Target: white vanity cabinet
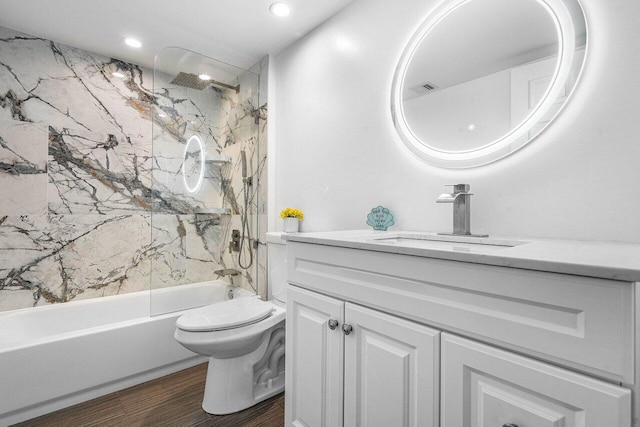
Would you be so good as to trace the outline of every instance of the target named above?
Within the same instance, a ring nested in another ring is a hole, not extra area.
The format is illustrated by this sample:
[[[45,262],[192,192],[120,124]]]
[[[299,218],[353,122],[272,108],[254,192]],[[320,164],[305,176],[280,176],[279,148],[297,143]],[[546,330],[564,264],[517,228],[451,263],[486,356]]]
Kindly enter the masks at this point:
[[[630,426],[631,400],[629,390],[559,368],[470,340],[442,333],[442,411],[441,426],[460,426],[495,427],[505,426],[534,427]]]
[[[287,361],[286,425],[335,427],[342,426],[414,426],[435,427],[439,425],[439,332],[420,324],[292,286],[288,286],[286,351]]]
[[[635,355],[635,283],[627,281],[448,260],[297,241],[298,237],[288,240],[288,272],[286,426],[385,426],[498,427],[507,426],[530,427],[639,427],[632,420],[632,389],[637,390]],[[343,324],[353,327],[349,336],[342,332]],[[330,327],[330,319],[339,322],[334,331]]]

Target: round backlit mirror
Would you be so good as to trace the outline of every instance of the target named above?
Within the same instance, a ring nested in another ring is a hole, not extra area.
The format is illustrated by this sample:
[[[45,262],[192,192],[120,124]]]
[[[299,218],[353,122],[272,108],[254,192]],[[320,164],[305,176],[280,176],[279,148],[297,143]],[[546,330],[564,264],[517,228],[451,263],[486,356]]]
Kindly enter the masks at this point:
[[[492,162],[517,150],[535,138],[560,111],[576,83],[584,62],[586,43],[586,25],[582,9],[577,0],[445,0],[420,26],[406,47],[397,66],[392,93],[392,116],[398,133],[409,148],[429,163],[442,167],[461,168],[478,166]]]
[[[190,193],[197,193],[201,186],[203,181],[205,164],[205,155],[203,142],[200,137],[196,135],[192,135],[187,141],[185,145],[182,169],[183,176],[183,180],[186,190]]]

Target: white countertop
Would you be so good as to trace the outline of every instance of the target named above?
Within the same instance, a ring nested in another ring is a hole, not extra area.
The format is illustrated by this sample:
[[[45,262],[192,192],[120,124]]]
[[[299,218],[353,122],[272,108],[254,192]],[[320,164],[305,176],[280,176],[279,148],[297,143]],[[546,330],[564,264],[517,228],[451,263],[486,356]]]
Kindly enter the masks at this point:
[[[399,231],[348,230],[342,231],[299,233],[283,233],[283,238],[288,241],[341,247],[474,263],[603,278],[615,280],[640,282],[640,244],[563,240],[551,240],[490,236],[491,239],[498,239],[507,243],[522,243],[512,247],[502,246],[447,243],[424,248],[420,243],[413,245],[410,240],[405,243],[384,238],[396,236]],[[438,234],[421,232],[418,234],[435,236]]]

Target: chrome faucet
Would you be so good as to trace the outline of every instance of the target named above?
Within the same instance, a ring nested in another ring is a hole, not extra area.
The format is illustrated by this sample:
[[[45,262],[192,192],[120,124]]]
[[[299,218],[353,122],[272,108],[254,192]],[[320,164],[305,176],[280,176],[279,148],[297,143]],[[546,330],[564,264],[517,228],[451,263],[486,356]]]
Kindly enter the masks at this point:
[[[473,193],[469,193],[470,188],[470,184],[456,184],[452,185],[445,185],[453,187],[453,193],[449,194],[449,193],[442,194],[436,199],[436,203],[453,203],[453,232],[449,233],[437,233],[441,235],[447,235],[479,237],[488,237],[488,235],[482,235],[472,234],[470,231],[470,197]]]

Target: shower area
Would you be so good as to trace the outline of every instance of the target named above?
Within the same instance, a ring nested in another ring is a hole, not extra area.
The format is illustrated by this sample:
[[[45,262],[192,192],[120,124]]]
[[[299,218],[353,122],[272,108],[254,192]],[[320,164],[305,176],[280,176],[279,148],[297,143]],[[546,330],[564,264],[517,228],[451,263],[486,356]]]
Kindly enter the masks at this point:
[[[168,289],[219,279],[266,298],[265,246],[260,244],[261,221],[263,209],[262,187],[265,176],[266,151],[265,146],[266,103],[261,100],[259,70],[244,70],[185,49],[172,47],[161,50],[155,59],[153,92],[155,100],[153,112],[151,238],[153,247],[162,248],[151,260],[151,315],[157,315],[202,305],[202,301],[179,300],[165,297]]]
[[[0,34],[16,46],[0,46],[0,59],[11,62],[13,73],[0,73],[0,92],[7,91],[25,111],[20,115],[0,118],[0,156],[29,172],[0,175],[7,199],[19,207],[0,212],[0,391],[0,425],[9,425],[183,369],[205,360],[183,348],[173,337],[176,319],[188,309],[228,299],[230,289],[236,297],[258,295],[266,299],[265,189],[266,183],[266,92],[259,89],[268,69],[266,58],[247,71],[181,48],[166,48],[158,53],[153,70],[37,38],[30,38],[0,27]],[[36,72],[39,87],[38,98],[18,90]],[[15,147],[27,147],[40,153],[32,160]],[[28,205],[19,198],[26,194],[33,199]],[[16,109],[1,106],[0,114]]]

